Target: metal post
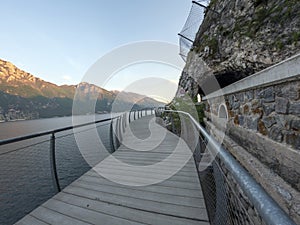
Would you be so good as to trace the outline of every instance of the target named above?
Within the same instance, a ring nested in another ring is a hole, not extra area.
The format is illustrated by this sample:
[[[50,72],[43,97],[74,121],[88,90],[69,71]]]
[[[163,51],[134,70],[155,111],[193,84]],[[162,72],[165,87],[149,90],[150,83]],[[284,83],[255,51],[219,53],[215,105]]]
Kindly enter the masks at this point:
[[[121,115],[120,118],[119,131],[120,131],[120,139],[122,142],[122,138],[121,137],[122,137],[123,129],[122,130],[123,126],[123,115]]]
[[[122,115],[122,124],[123,134],[125,132],[126,120],[126,113]]]
[[[59,181],[57,171],[56,164],[55,147],[55,133],[52,133],[50,139],[50,155],[51,171],[53,183],[54,187],[57,192],[60,192],[61,190],[59,183]]]
[[[196,1],[192,1],[192,3],[197,5],[208,10],[213,12],[219,15],[221,14],[215,10],[211,9],[211,8],[204,5]]]
[[[121,120],[122,116],[121,115],[118,119],[118,128],[117,126],[119,137],[119,143],[118,147],[119,147],[121,142],[122,142],[122,129],[121,131],[122,123],[122,118]]]
[[[179,33],[178,32],[178,36],[179,36],[191,42],[192,44],[194,41],[190,39]]]
[[[131,119],[131,112],[133,111],[129,111],[129,116],[128,121],[130,125]]]
[[[128,113],[126,111],[124,114],[124,128],[128,127],[127,126],[127,117]]]
[[[112,152],[111,153],[115,152],[116,148],[115,150],[114,139],[113,124],[113,120],[112,118],[110,125],[110,143]]]
[[[134,111],[134,120],[136,120],[136,111]]]
[[[117,118],[116,125],[116,130],[115,128],[116,133],[115,131],[116,135],[116,143],[117,149],[120,145],[120,139],[119,128],[118,130],[119,126],[119,118]]]

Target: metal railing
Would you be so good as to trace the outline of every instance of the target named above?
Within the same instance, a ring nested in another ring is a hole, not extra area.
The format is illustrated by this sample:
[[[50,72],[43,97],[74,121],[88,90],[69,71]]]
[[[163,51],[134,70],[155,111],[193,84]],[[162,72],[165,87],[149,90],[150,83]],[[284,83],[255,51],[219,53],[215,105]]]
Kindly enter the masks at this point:
[[[123,135],[127,126],[133,121],[145,116],[154,114],[154,109],[148,109],[138,110],[122,113],[108,118],[82,124],[28,135],[4,140],[0,140],[1,151],[0,152],[0,162],[1,166],[0,177],[0,207],[1,213],[0,220],[0,224],[12,224],[58,192],[91,168],[82,157],[75,140],[75,134],[78,133],[88,132],[96,128],[100,138],[104,138],[106,142],[105,146],[111,154],[118,149],[122,142]],[[79,167],[84,167],[81,172],[72,171],[72,169],[82,169]],[[80,163],[76,163],[74,158],[80,159]],[[69,179],[64,176],[65,174],[72,177]],[[67,160],[61,160],[63,156]],[[61,172],[63,169],[66,173]]]
[[[211,224],[221,225],[222,224],[246,224],[291,225],[296,225],[292,220],[274,200],[238,162],[230,153],[207,132],[205,128],[200,125],[190,114],[182,111],[166,110],[161,108],[155,114],[163,115],[169,119],[169,122],[173,121],[171,116],[181,114],[180,118],[182,126],[186,126],[190,125],[189,129],[183,128],[185,131],[196,132],[196,144],[193,153],[204,195]],[[191,140],[183,137],[189,146]],[[210,158],[205,162],[209,162],[203,164],[204,158]],[[170,127],[174,130],[174,125]],[[191,135],[186,135],[190,137],[187,138],[191,138]],[[205,166],[205,169],[201,166]]]

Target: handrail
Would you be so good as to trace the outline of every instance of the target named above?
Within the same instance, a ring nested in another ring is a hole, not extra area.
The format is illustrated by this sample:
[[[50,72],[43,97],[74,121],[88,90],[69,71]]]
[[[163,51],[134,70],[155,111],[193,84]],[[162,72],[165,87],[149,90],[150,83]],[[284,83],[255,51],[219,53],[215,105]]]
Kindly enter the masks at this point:
[[[110,121],[109,133],[110,137],[110,144],[112,152],[113,152],[119,147],[122,140],[122,135],[125,131],[126,123],[126,111],[123,114],[105,119],[90,122],[82,124],[56,129],[28,135],[16,137],[10,139],[0,140],[0,146],[1,146],[18,142],[35,138],[50,135],[50,162],[52,178],[54,187],[58,193],[61,191],[57,170],[56,161],[56,146],[55,141],[56,139],[55,134],[61,132],[70,130],[86,126],[100,123]],[[134,110],[129,113],[129,119],[133,111],[134,114],[134,121],[136,118],[136,112],[140,115],[141,110]],[[113,128],[113,122],[115,119],[117,120],[116,125],[116,130],[114,135]],[[153,108],[151,109],[148,108],[144,110],[149,110],[153,111]],[[129,124],[132,121],[128,120]],[[9,153],[11,152],[7,152],[7,154]],[[137,117],[140,118],[140,116]],[[142,113],[141,116],[142,118]],[[116,147],[115,145],[116,142]]]
[[[82,127],[90,125],[108,121],[113,120],[119,117],[118,115],[117,117],[113,117],[96,121],[86,123],[78,125],[72,126],[70,126],[53,130],[38,133],[22,136],[9,139],[1,140],[0,141],[0,146],[3,145],[4,145],[17,142],[35,138],[38,137],[49,135],[53,133],[57,133]]]
[[[181,111],[169,110],[161,110],[164,112],[178,113],[183,114],[189,117],[189,118],[196,127],[208,142],[209,149],[213,150],[215,155],[220,158],[226,167],[231,173],[238,184],[249,199],[265,222],[269,225],[275,225],[279,224],[290,225],[296,225],[287,214],[263,188],[240,164],[236,161],[230,153],[226,150],[211,136],[207,132],[189,113]]]

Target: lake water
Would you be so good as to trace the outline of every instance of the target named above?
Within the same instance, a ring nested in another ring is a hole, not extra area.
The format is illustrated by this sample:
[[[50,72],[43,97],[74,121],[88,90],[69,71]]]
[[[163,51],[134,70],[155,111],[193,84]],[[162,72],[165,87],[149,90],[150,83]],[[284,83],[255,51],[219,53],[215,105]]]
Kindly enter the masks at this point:
[[[53,196],[55,192],[51,175],[49,135],[47,136],[4,146],[0,146],[0,225],[6,225],[12,224]],[[88,140],[91,131],[90,126],[56,134],[56,147],[57,167],[60,184],[63,189],[65,187],[91,168],[89,164],[83,158],[78,148],[75,140],[74,133],[80,132]],[[63,118],[40,119],[38,120],[10,122],[4,123],[0,123],[0,138],[1,140],[34,133],[70,126],[72,125],[72,117],[65,117]],[[101,149],[104,158],[110,150],[109,133],[109,122],[105,122],[97,125],[97,131],[102,142],[107,149]],[[91,121],[91,116],[76,117],[83,122]],[[108,118],[110,115],[96,115],[97,120]]]

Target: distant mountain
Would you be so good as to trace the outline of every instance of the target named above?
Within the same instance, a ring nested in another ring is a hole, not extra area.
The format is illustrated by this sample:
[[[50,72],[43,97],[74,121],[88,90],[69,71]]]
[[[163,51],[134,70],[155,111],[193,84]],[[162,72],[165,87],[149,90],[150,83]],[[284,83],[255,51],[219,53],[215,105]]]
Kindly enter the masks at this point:
[[[158,107],[166,104],[161,102],[160,102],[152,98],[146,96],[131,92],[126,92],[122,91],[122,92],[114,90],[114,91],[111,92],[114,93],[117,97],[117,99],[121,101],[134,103],[138,105],[142,105],[145,107],[154,107],[152,106]]]
[[[59,86],[35,77],[31,74],[20,69],[11,63],[0,59],[0,90],[8,94],[21,96],[22,97],[32,97],[41,96],[49,98],[59,97],[62,98],[73,98],[75,92],[76,86],[73,85],[69,86],[67,85]]]
[[[136,108],[153,107],[164,104],[148,97],[133,93],[121,92],[115,91],[111,92],[104,89],[93,84],[85,83],[81,83],[77,85],[63,85],[59,86],[36,77],[31,74],[20,69],[11,63],[0,59],[0,121],[6,121],[22,119],[27,119],[44,118],[58,116],[68,116],[72,114],[73,101],[77,101],[80,106],[76,113],[81,114],[110,112],[114,100],[117,99],[118,106],[118,110],[127,109],[133,105],[136,110]],[[94,112],[90,112],[91,104],[96,101],[96,104]]]

